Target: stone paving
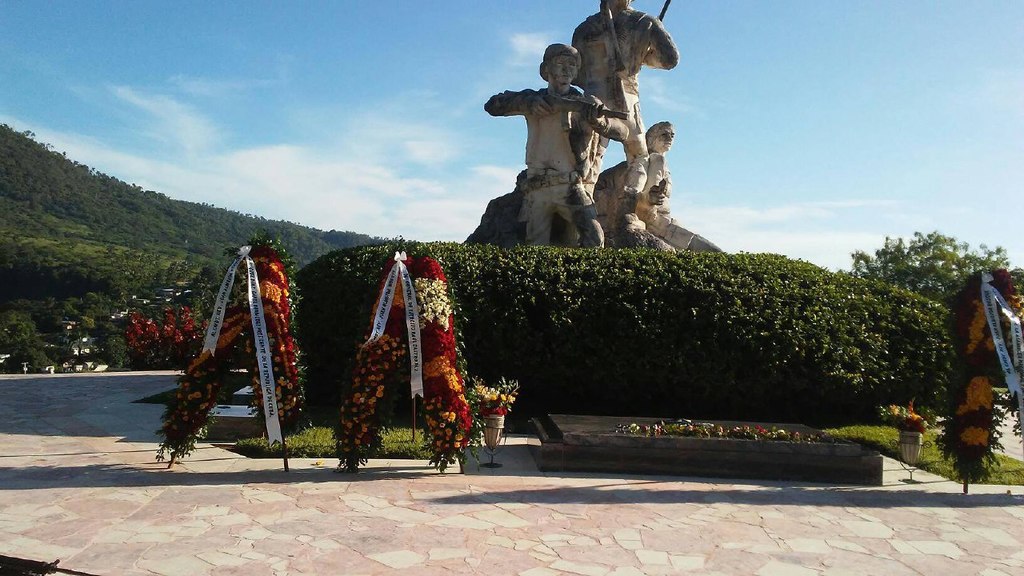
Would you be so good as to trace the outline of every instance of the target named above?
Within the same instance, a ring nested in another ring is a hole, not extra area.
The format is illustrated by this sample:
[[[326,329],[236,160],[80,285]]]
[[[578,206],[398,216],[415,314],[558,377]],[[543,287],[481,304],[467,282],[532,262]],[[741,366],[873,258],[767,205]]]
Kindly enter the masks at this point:
[[[333,474],[334,461],[292,460],[292,472],[284,473],[280,461],[249,460],[205,443],[192,457],[170,470],[154,460],[161,407],[130,402],[174,386],[171,373],[123,374],[0,378],[0,554],[47,561],[61,559],[60,567],[100,575],[296,575],[387,574],[412,569],[418,574],[621,575],[664,574],[788,576],[819,575],[1024,575],[1024,491],[1021,487],[974,486],[966,496],[957,484],[917,471],[912,485],[898,464],[888,459],[885,486],[863,487],[637,476],[545,475],[535,469],[524,437],[515,439],[496,458],[506,466],[492,470],[470,465],[465,474],[437,474],[418,461],[373,461],[360,475]]]

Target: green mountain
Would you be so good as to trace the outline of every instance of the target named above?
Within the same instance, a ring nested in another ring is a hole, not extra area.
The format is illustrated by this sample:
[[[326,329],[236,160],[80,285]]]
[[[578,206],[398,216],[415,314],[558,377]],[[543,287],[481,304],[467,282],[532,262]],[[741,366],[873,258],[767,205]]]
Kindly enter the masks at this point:
[[[148,289],[155,283],[189,280],[206,267],[206,277],[225,266],[224,249],[241,245],[259,231],[278,238],[300,266],[333,249],[378,242],[376,238],[352,232],[323,231],[287,222],[254,217],[204,204],[173,200],[162,194],[131,185],[67,158],[47,145],[35,141],[32,132],[19,133],[7,125],[0,125],[0,304],[11,300],[79,297],[90,291],[123,297],[135,291]]]

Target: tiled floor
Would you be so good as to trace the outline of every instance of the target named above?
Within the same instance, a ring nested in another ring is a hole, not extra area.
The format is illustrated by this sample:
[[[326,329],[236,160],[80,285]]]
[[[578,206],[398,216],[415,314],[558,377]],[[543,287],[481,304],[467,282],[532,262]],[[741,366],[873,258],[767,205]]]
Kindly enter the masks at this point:
[[[470,465],[464,474],[436,474],[422,463],[374,461],[358,475],[333,473],[334,461],[291,460],[292,472],[282,472],[280,461],[248,460],[207,444],[172,470],[154,460],[161,407],[130,402],[174,385],[169,373],[0,378],[0,554],[50,561],[61,558],[61,567],[97,574],[231,575],[380,574],[412,570],[417,574],[468,573],[540,575],[670,574],[815,575],[1024,575],[1024,491],[1021,487],[975,486],[964,496],[958,485],[917,471],[912,485],[898,464],[887,460],[886,483],[880,488],[656,477],[607,477],[592,474],[550,475],[538,473],[522,438],[514,439],[496,458],[506,466],[493,470]]]

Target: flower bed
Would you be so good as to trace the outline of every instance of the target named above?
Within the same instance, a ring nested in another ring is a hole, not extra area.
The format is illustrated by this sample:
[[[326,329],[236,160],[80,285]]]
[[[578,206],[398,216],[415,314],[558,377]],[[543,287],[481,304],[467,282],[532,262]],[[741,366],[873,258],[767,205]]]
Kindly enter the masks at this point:
[[[618,425],[615,432],[637,436],[656,437],[663,436],[705,438],[724,438],[769,441],[808,442],[835,442],[828,435],[819,432],[811,433],[787,430],[773,425],[767,428],[761,424],[724,426],[707,422],[668,422],[660,421],[650,425],[634,423]]]
[[[774,424],[722,421],[706,422],[707,426],[665,424],[656,418],[630,418],[624,427],[636,426],[639,433],[647,428],[648,434],[624,434],[616,430],[623,425],[622,418],[597,416],[550,415],[533,420],[542,443],[534,455],[541,471],[578,471],[635,474],[654,474],[880,485],[882,481],[882,455],[856,444],[834,441],[819,430],[796,424]],[[673,429],[680,434],[650,434],[660,426],[661,430]],[[721,427],[723,437],[711,437]]]

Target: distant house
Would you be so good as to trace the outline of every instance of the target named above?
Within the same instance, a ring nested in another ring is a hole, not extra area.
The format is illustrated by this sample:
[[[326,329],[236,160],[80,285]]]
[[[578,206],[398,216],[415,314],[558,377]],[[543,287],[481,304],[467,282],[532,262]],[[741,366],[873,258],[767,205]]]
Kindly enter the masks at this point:
[[[94,338],[86,336],[88,337],[83,337],[72,342],[69,348],[70,353],[75,356],[83,356],[91,354],[96,348],[96,343]]]

